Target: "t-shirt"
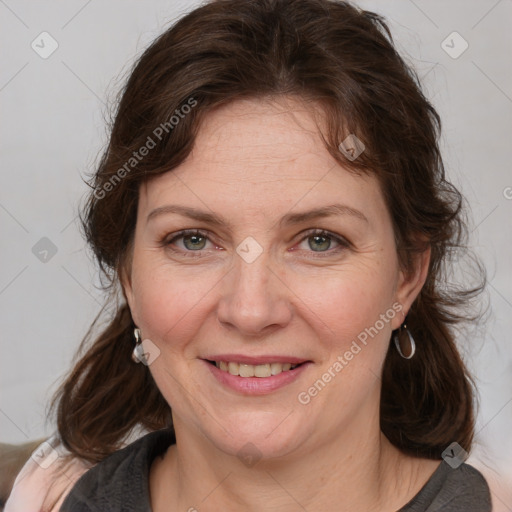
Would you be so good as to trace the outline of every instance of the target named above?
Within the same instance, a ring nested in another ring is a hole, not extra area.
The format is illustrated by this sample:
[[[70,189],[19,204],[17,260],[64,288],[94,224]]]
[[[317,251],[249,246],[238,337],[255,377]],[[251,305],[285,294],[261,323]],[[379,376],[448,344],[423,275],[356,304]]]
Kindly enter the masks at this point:
[[[150,433],[111,455],[89,470],[78,480],[62,504],[60,512],[151,512],[149,489],[149,474],[151,465],[156,457],[163,454],[171,444],[176,442],[174,433],[167,428]],[[443,460],[437,469],[416,496],[397,512],[491,512],[490,490],[482,474],[472,466],[464,463],[455,468]]]

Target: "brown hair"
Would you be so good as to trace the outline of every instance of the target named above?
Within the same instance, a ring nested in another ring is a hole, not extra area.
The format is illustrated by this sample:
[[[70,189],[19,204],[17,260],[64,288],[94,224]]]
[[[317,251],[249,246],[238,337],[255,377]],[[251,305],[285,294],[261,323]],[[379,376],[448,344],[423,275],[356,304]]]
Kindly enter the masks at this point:
[[[189,155],[202,120],[213,109],[242,98],[272,98],[285,95],[300,98],[320,108],[326,122],[325,145],[336,161],[353,172],[373,174],[378,178],[393,221],[397,250],[402,267],[410,271],[414,255],[430,245],[431,258],[427,280],[408,314],[407,323],[417,343],[417,356],[406,362],[390,347],[384,363],[381,399],[381,430],[402,452],[435,459],[453,440],[469,451],[474,433],[474,385],[455,345],[454,325],[463,320],[475,320],[468,312],[467,303],[483,289],[483,284],[470,289],[446,288],[447,266],[452,249],[463,248],[467,230],[464,218],[463,200],[456,188],[447,181],[438,143],[441,127],[439,115],[423,94],[416,72],[398,55],[384,18],[345,2],[330,0],[216,0],[195,9],[158,37],[138,60],[122,92],[111,131],[110,140],[91,182],[92,189],[81,217],[86,237],[111,288],[109,323],[88,348],[97,319],[82,342],[80,358],[54,398],[60,437],[71,453],[94,463],[117,449],[136,425],[150,430],[171,426],[170,410],[146,366],[131,362],[134,325],[127,304],[119,299],[119,277],[129,266],[135,225],[139,185],[148,179],[176,168]],[[356,160],[347,159],[337,146],[350,134],[355,134],[367,148]],[[151,141],[156,145],[142,158],[134,160],[134,153]]]

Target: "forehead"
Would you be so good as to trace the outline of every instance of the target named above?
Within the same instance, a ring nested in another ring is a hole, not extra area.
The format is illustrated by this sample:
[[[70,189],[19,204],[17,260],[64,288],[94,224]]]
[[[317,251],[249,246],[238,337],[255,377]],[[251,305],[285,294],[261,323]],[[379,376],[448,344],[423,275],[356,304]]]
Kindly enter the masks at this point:
[[[362,208],[376,215],[382,215],[383,201],[376,178],[372,176],[359,176],[345,169],[330,155],[321,138],[322,120],[320,107],[290,97],[277,100],[242,100],[231,103],[210,113],[205,117],[195,141],[194,147],[187,159],[178,167],[146,183],[143,188],[140,206],[144,209],[162,206],[170,201],[196,205],[212,209],[234,207],[258,215],[267,215],[274,211],[311,208],[341,202],[358,209]]]
[[[190,164],[203,170],[205,166],[214,166],[217,170],[232,174],[234,180],[254,179],[255,180],[273,178],[277,179],[298,177],[316,179],[322,175],[322,170],[336,163],[329,154],[321,140],[316,121],[322,121],[319,106],[309,105],[295,98],[283,97],[276,100],[243,100],[231,103],[209,114],[206,118],[199,132],[194,149],[189,158]],[[312,174],[311,167],[317,168],[317,172]]]
[[[308,108],[297,100],[289,98],[274,100],[243,100],[234,102],[211,113],[207,116],[198,135],[196,146],[201,152],[203,157],[216,161],[228,158],[234,153],[245,159],[250,159],[256,164],[266,165],[284,160],[288,162],[312,154],[319,156],[325,151],[321,146],[318,132],[313,115],[313,106]]]

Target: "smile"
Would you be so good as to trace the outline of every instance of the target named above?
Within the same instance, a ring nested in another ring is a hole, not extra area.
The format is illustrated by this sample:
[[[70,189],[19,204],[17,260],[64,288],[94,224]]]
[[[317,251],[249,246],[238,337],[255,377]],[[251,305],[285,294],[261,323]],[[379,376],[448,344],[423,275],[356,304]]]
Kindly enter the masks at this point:
[[[275,362],[277,358],[265,357],[259,357],[253,364],[249,363],[250,357],[241,356],[228,358],[224,356],[221,358],[203,359],[202,362],[221,386],[245,395],[262,395],[273,392],[290,384],[300,377],[313,363],[308,360],[290,357],[293,362],[286,362],[285,357],[278,357],[284,362]],[[245,362],[235,362],[239,359],[245,359]]]
[[[232,375],[238,376],[246,378],[251,377],[256,377],[261,378],[270,377],[290,370],[296,368],[299,364],[273,362],[273,363],[262,364],[256,365],[233,362],[221,361],[214,361],[217,368]]]

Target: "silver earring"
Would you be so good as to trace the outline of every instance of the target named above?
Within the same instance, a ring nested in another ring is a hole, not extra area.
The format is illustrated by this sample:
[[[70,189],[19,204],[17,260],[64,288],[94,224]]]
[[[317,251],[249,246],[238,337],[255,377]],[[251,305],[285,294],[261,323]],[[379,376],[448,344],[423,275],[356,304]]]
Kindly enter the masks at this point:
[[[410,359],[414,356],[416,348],[415,342],[413,337],[404,322],[403,329],[400,325],[398,333],[393,336],[395,345],[401,357],[405,359]]]
[[[141,332],[139,328],[135,328],[134,331],[134,335],[136,344],[133,350],[132,355],[132,360],[136,363],[137,363],[141,362],[143,357],[144,357],[144,352],[141,341]]]

